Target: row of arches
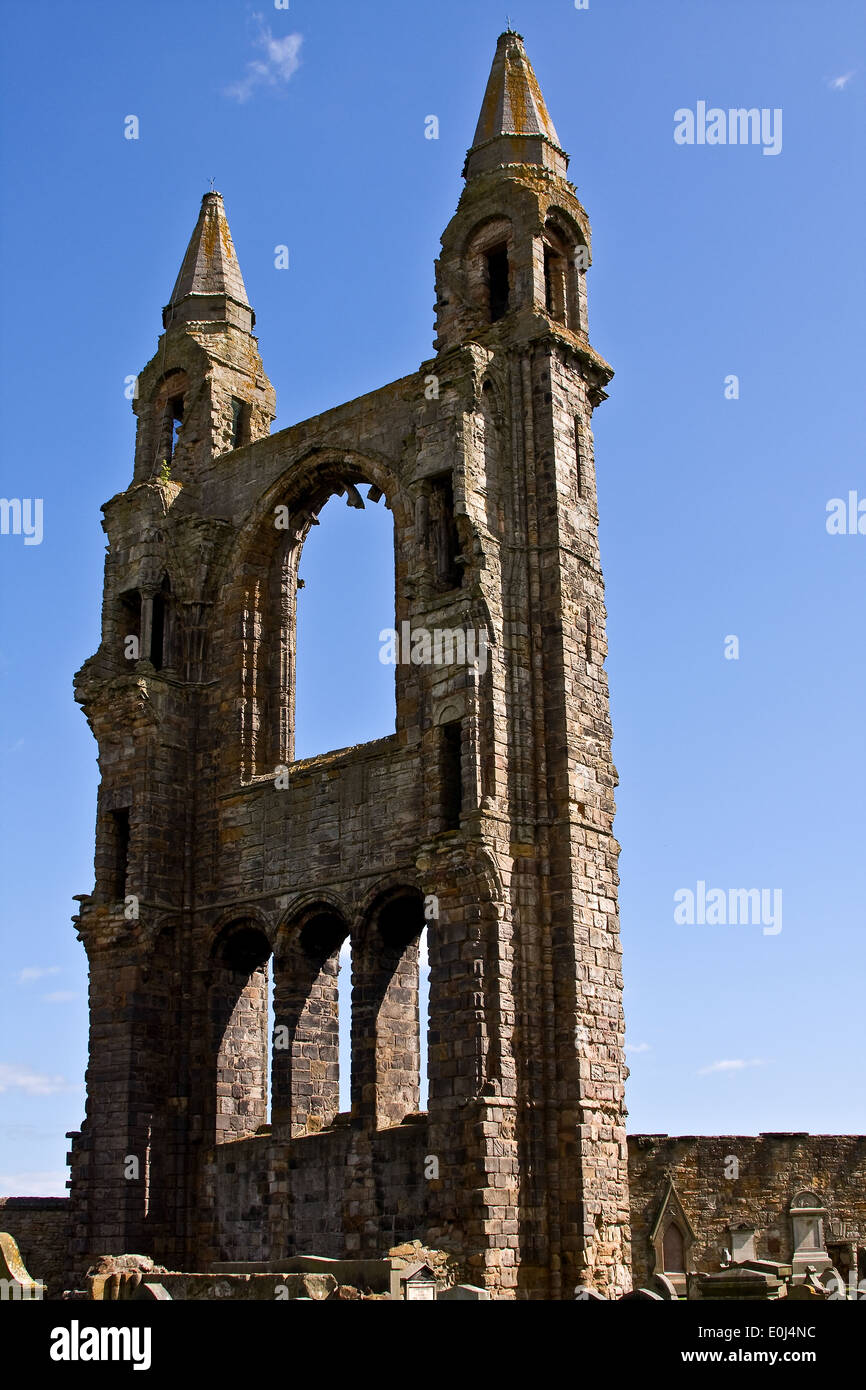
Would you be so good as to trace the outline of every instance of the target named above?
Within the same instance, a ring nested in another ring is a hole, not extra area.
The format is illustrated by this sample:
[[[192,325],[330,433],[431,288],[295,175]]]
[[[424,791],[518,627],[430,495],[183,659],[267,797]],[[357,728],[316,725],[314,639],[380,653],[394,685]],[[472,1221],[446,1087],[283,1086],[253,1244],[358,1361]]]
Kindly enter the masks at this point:
[[[269,1122],[292,1138],[326,1129],[346,1110],[380,1128],[392,1127],[421,1110],[426,1072],[426,983],[426,926],[423,897],[413,888],[391,890],[354,929],[335,905],[326,901],[312,903],[280,933],[274,948],[260,923],[250,918],[233,921],[219,933],[213,948],[209,1006],[215,1085],[215,1139],[219,1143],[253,1135]]]

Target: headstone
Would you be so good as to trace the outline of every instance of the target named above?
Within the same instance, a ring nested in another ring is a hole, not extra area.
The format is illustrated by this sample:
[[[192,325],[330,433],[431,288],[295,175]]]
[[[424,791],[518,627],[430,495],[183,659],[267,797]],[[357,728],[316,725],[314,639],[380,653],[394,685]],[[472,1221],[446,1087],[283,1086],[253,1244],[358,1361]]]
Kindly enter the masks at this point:
[[[730,1228],[731,1246],[731,1260],[734,1264],[756,1259],[755,1245],[756,1229],[745,1224],[739,1226]]]
[[[458,1284],[442,1290],[438,1295],[438,1300],[443,1301],[491,1301],[491,1295],[489,1290],[476,1286]]]
[[[678,1299],[678,1293],[672,1281],[663,1273],[657,1272],[652,1275],[651,1282],[655,1290],[660,1296],[663,1301],[673,1301]]]
[[[793,1247],[792,1265],[794,1280],[800,1280],[805,1276],[807,1269],[811,1266],[818,1270],[829,1268],[832,1262],[824,1246],[824,1219],[827,1213],[815,1193],[805,1192],[796,1196],[789,1209],[792,1223]]]
[[[838,1300],[847,1298],[845,1282],[840,1272],[834,1265],[820,1273],[819,1281],[828,1296]]]
[[[748,1268],[744,1265],[735,1265],[714,1273],[700,1273],[689,1276],[689,1298],[704,1299],[775,1300],[779,1298],[784,1281],[776,1274]]]
[[[399,1272],[399,1280],[402,1292],[401,1297],[407,1301],[435,1301],[437,1297],[437,1283],[435,1274],[428,1264],[422,1262],[411,1266]]]

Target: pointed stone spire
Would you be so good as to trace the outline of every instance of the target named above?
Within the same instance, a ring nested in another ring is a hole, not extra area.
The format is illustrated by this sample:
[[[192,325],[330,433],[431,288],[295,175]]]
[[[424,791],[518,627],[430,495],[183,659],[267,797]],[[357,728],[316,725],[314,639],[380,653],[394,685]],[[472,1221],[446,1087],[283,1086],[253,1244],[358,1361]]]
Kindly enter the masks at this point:
[[[255,316],[250,306],[228,224],[221,194],[212,190],[203,196],[199,216],[191,238],[169,303],[163,311],[163,325],[167,328],[172,324],[194,321],[225,322],[250,333],[255,323]]]
[[[468,179],[494,168],[517,164],[541,165],[564,177],[567,173],[568,157],[563,150],[520,35],[509,30],[500,35],[472,147],[468,153],[463,175]]]

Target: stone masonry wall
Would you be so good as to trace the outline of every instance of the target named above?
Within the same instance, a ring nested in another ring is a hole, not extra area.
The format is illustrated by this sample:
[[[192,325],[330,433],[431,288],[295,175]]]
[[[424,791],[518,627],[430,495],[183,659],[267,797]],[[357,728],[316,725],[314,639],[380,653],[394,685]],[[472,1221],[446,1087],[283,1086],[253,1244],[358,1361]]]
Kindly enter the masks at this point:
[[[32,1198],[24,1197],[0,1197],[0,1230],[11,1235],[16,1241],[25,1267],[32,1278],[46,1284],[46,1298],[57,1299],[64,1289],[72,1287],[77,1272],[71,1259],[70,1240],[72,1216],[69,1198],[53,1197]]]
[[[680,1137],[637,1135],[629,1137],[629,1178],[631,1203],[633,1279],[635,1286],[645,1284],[655,1265],[649,1236],[671,1177],[684,1211],[697,1237],[688,1256],[689,1268],[704,1272],[717,1268],[723,1250],[731,1247],[729,1227],[743,1225],[756,1228],[755,1257],[785,1263],[793,1254],[790,1206],[797,1193],[814,1190],[828,1210],[825,1243],[866,1247],[866,1136],[767,1134],[757,1136],[698,1136]],[[725,1170],[738,1172],[737,1178],[725,1178]]]
[[[347,1126],[280,1144],[267,1135],[219,1146],[211,1152],[204,1170],[203,1202],[214,1211],[212,1260],[257,1261],[308,1254],[332,1258],[376,1257],[390,1247],[416,1238],[426,1225],[429,1181],[424,1175],[428,1128],[424,1123],[399,1126],[373,1135]]]

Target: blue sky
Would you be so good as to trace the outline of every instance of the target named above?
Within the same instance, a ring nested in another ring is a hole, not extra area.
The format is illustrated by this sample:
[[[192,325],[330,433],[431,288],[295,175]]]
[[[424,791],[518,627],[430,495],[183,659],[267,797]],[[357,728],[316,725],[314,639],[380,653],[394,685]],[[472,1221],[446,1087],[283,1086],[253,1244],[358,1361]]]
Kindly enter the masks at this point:
[[[610,645],[629,1054],[629,1128],[646,1132],[862,1131],[866,869],[863,603],[866,535],[828,535],[828,501],[866,493],[862,420],[865,41],[862,5],[849,0],[594,0],[581,12],[568,0],[510,0],[594,229],[594,265],[588,277],[591,340],[617,373],[594,422]],[[152,0],[145,6],[47,3],[4,10],[2,177],[2,496],[44,499],[43,543],[0,535],[3,1025],[0,1047],[0,1193],[63,1192],[65,1132],[81,1123],[87,1030],[85,957],[70,921],[74,894],[91,890],[97,748],[72,697],[71,675],[98,644],[104,540],[99,506],[131,480],[134,423],[123,382],[153,355],[165,305],[210,177],[223,194],[283,427],[416,369],[432,353],[433,258],[461,191],[460,173],[507,5],[449,0],[432,5],[291,0],[290,10],[229,0]],[[388,731],[393,715],[392,673],[378,663],[376,633],[390,622],[390,533],[383,507],[360,514],[333,505],[304,555],[298,751],[315,752]],[[783,149],[675,144],[674,112],[698,105],[782,109]],[[783,890],[783,929],[675,923],[674,893],[697,886]],[[273,266],[278,244],[290,247],[289,270]],[[139,139],[124,139],[126,116],[139,117]],[[439,140],[424,139],[429,114],[439,116]],[[725,399],[725,377],[739,377],[739,399]],[[739,637],[739,659],[724,659],[729,635]]]

